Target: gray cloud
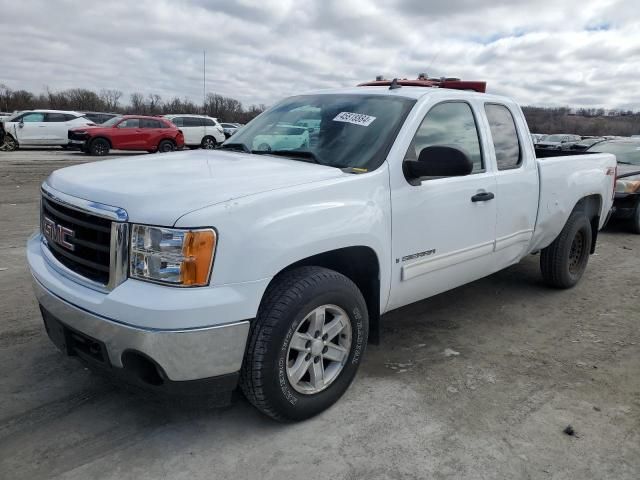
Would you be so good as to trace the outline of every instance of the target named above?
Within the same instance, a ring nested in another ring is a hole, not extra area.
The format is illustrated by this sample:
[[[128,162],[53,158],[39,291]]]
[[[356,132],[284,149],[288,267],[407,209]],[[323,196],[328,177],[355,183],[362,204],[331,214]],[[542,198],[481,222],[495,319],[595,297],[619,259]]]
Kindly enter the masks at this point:
[[[135,91],[200,99],[202,94],[202,51],[207,50],[207,91],[236,97],[246,103],[273,103],[283,96],[308,90],[353,85],[380,74],[405,77],[427,70],[429,74],[487,80],[491,92],[510,95],[523,104],[640,108],[635,79],[640,68],[640,22],[636,21],[637,0],[537,0],[513,0],[428,2],[421,0],[213,0],[71,1],[33,0],[1,3],[0,40],[3,47],[1,83],[38,92],[45,88],[118,88],[128,94]]]

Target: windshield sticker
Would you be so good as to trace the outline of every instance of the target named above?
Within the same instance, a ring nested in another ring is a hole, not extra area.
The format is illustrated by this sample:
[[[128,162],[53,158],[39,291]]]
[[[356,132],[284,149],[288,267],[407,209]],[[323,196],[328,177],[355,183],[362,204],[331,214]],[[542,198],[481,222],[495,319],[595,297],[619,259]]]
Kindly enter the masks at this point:
[[[369,116],[364,114],[360,114],[348,112],[340,112],[333,120],[333,121],[349,123],[362,126],[369,126],[377,117]]]

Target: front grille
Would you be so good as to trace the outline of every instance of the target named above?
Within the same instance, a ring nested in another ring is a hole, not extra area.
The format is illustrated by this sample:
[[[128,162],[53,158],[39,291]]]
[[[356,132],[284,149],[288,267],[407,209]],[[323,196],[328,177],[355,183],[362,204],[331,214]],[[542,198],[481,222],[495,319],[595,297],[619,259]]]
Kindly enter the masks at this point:
[[[111,220],[88,213],[76,210],[43,196],[41,204],[41,228],[51,254],[66,267],[80,275],[105,285],[109,283],[111,239]],[[52,231],[51,225],[71,230],[73,234],[66,234],[63,240],[47,233]],[[65,247],[65,243],[72,244],[73,248]],[[48,222],[48,229],[44,226]]]

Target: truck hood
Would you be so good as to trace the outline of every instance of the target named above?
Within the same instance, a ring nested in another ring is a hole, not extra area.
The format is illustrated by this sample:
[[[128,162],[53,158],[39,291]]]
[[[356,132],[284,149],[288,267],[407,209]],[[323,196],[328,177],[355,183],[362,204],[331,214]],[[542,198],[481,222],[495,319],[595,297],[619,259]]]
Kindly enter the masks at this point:
[[[161,225],[173,225],[179,217],[196,209],[259,193],[320,181],[347,175],[339,169],[280,157],[225,151],[200,150],[196,151],[134,156],[83,164],[54,171],[47,180],[48,185],[63,193],[87,200],[126,209],[130,221]]]

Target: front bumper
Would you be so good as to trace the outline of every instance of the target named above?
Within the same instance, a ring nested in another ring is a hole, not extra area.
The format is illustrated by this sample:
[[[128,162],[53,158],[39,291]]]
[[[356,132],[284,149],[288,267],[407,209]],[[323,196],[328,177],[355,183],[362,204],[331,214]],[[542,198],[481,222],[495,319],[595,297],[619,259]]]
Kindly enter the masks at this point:
[[[99,316],[70,304],[46,289],[38,280],[34,279],[34,289],[38,301],[44,311],[45,319],[50,316],[72,332],[76,331],[104,346],[105,354],[104,365],[118,368],[124,368],[123,358],[127,352],[140,354],[153,362],[159,368],[161,376],[171,381],[185,381],[203,379],[238,372],[242,363],[250,322],[244,321],[218,326],[185,330],[154,330],[131,327]],[[67,347],[64,341],[58,341],[48,332],[60,349]]]

